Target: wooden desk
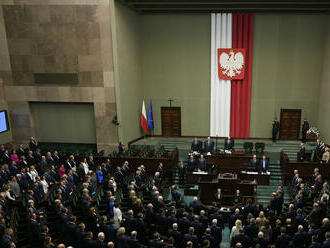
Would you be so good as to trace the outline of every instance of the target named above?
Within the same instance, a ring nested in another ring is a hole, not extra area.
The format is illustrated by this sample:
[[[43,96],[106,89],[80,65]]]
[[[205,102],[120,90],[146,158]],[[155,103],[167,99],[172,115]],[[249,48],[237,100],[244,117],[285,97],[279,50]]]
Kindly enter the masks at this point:
[[[221,172],[225,173],[229,172],[236,173],[240,172],[243,169],[248,167],[253,156],[252,154],[237,153],[229,154],[220,153],[216,153],[214,154],[206,157],[206,163],[209,164],[214,165],[217,170],[221,173]],[[260,156],[256,158],[259,159],[263,159]]]
[[[231,154],[227,154],[218,152],[213,154],[209,156],[208,157],[205,153],[204,156],[207,165],[214,165],[218,172],[223,173],[231,172],[232,173],[238,173],[243,169],[244,169],[248,168],[253,157],[253,155],[251,154],[245,154],[241,152],[235,152]],[[198,161],[200,155],[194,155],[195,160]],[[262,156],[257,156],[257,159],[262,159]],[[268,159],[269,161],[269,158],[265,158]]]
[[[148,174],[151,175],[155,173],[158,167],[160,162],[163,163],[164,176],[165,176],[171,179],[172,177],[172,168],[176,167],[178,163],[178,151],[174,149],[168,157],[159,158],[151,157],[153,158],[131,157],[124,157],[112,158],[106,157],[94,156],[94,162],[96,166],[98,166],[106,162],[107,159],[110,159],[111,164],[112,168],[112,172],[114,172],[117,166],[121,167],[125,161],[128,161],[131,172],[135,172],[139,166],[144,165],[146,168]],[[86,157],[75,156],[75,160],[78,165]],[[62,158],[62,163],[65,163],[65,158]]]
[[[247,180],[251,181],[256,180],[257,184],[260,185],[264,185],[268,186],[269,185],[270,175],[271,174],[267,174],[263,173],[263,174],[258,173],[250,174],[246,172],[241,172],[239,175],[240,180]]]
[[[318,168],[321,175],[322,175],[323,179],[330,179],[330,164],[325,164],[316,162],[312,162],[304,161],[306,162],[294,161],[290,161],[288,157],[285,153],[281,153],[281,165],[284,171],[284,181],[286,185],[290,185],[293,177],[293,173],[295,169],[297,169],[299,173],[300,177],[301,177],[306,181],[312,183],[312,176],[315,168]]]
[[[214,196],[217,190],[217,188],[221,188],[224,199],[224,205],[233,205],[233,197],[237,189],[239,189],[244,202],[248,198],[255,198],[256,181],[243,181],[239,180],[237,175],[232,176],[234,177],[228,178],[224,177],[223,174],[219,174],[218,177],[213,179],[209,181],[203,181],[201,178],[198,183],[200,189],[199,193],[200,199],[203,203],[208,204],[214,201]]]

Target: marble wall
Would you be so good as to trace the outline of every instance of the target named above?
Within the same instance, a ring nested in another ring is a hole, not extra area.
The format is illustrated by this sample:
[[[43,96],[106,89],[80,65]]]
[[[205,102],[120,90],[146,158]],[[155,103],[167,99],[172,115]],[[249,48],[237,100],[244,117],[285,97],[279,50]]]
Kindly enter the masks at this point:
[[[103,0],[1,0],[0,5],[0,76],[3,82],[1,93],[8,105],[11,120],[13,143],[26,142],[29,137],[35,134],[33,122],[28,102],[86,102],[94,104],[94,108],[97,144],[99,150],[103,149],[108,151],[117,146],[118,138],[117,128],[111,122],[116,113],[116,107],[113,70],[113,63],[110,20],[110,8],[109,1]],[[78,73],[78,84],[34,84],[34,73]]]

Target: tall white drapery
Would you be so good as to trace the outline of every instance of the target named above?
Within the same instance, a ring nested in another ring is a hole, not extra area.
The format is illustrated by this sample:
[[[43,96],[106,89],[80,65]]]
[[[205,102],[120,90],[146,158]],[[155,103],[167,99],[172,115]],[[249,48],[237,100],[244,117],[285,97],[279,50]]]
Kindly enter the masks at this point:
[[[218,65],[217,58],[218,60],[217,51],[218,48],[232,48],[232,13],[212,13],[211,16],[211,87],[210,126],[210,135],[213,136],[225,137],[229,136],[230,130],[230,116],[231,94],[231,80],[220,80],[218,76]]]

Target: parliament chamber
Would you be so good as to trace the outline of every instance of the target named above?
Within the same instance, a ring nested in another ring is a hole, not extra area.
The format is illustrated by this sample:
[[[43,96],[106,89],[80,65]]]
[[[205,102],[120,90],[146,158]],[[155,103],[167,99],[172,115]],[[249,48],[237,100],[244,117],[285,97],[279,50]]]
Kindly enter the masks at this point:
[[[149,0],[0,0],[0,248],[284,248],[330,248],[330,114],[330,2],[326,0],[249,0],[243,1]]]

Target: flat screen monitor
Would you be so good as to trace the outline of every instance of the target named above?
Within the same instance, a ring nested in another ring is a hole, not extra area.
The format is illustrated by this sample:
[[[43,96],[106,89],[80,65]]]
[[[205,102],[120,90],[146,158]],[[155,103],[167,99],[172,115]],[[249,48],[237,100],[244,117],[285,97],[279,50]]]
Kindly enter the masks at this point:
[[[0,110],[0,133],[5,132],[9,130],[7,111],[5,110]]]

